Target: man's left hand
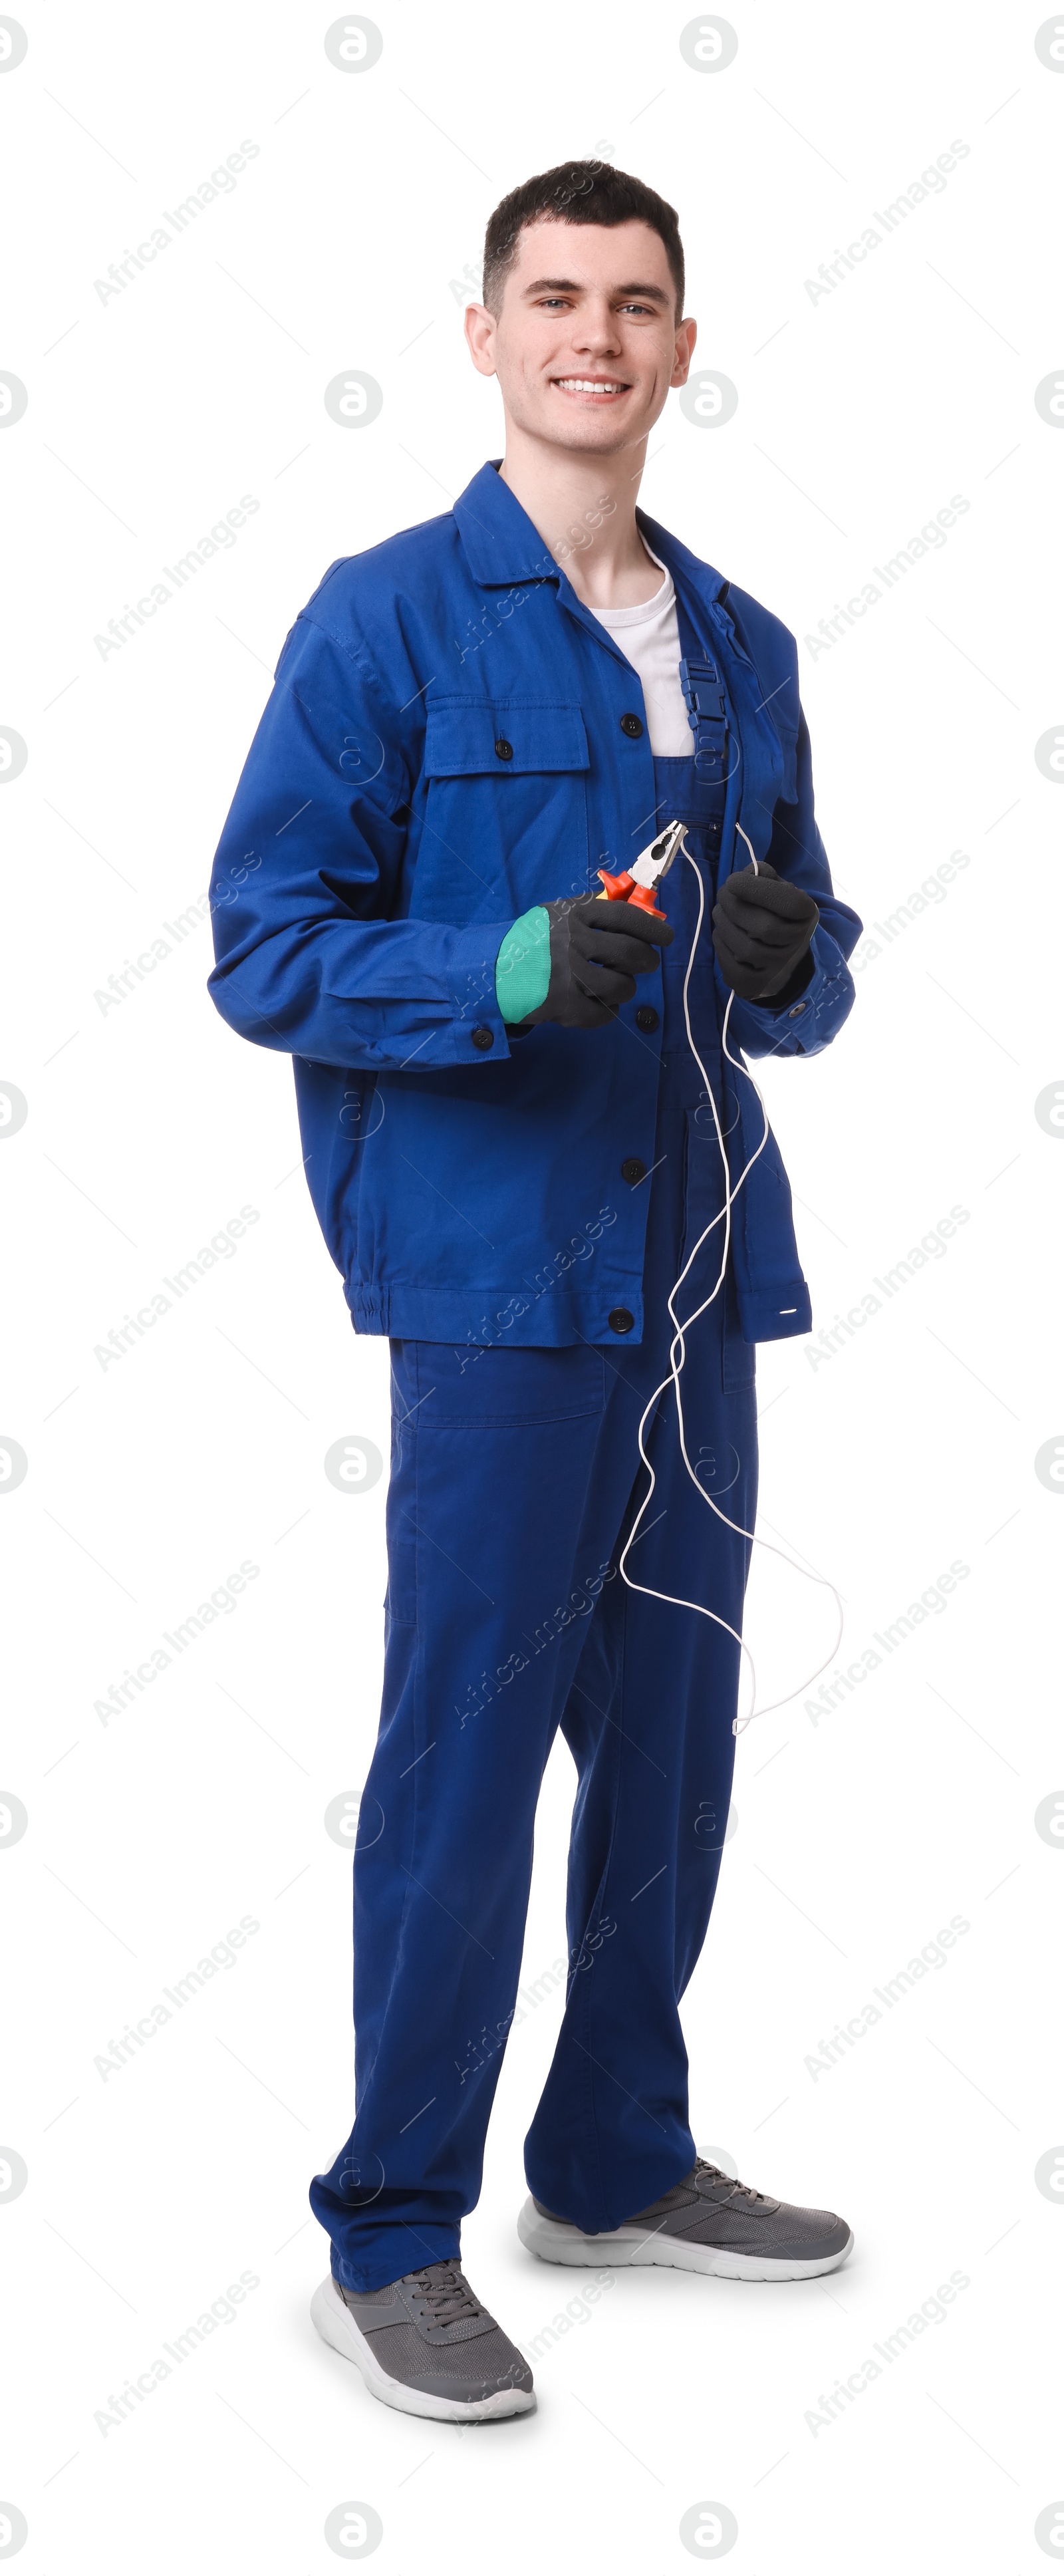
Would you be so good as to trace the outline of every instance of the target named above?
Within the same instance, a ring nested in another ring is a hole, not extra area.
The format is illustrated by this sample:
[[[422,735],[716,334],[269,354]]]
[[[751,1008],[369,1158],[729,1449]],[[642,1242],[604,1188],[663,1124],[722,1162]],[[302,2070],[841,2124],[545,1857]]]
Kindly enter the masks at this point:
[[[773,868],[761,860],[756,873],[752,865],[730,875],[722,885],[712,915],[715,955],[724,979],[742,1000],[772,999],[784,990],[805,958],[819,919],[819,909],[812,897],[780,877]]]

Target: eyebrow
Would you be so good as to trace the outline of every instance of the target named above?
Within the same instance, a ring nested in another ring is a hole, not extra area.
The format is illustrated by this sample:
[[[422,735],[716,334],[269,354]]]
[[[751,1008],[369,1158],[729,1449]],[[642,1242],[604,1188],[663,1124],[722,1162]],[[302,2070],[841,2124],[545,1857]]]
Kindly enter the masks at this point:
[[[655,285],[637,283],[619,286],[611,290],[614,295],[625,298],[638,297],[654,301],[664,306],[670,301],[666,291]],[[561,292],[577,295],[587,290],[576,282],[562,278],[541,278],[527,286],[522,292],[529,297],[546,291]]]

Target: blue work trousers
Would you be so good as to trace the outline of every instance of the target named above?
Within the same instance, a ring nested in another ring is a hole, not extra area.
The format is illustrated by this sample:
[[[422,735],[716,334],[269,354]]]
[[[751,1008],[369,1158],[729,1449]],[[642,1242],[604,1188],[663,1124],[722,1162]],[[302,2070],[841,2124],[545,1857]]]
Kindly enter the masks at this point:
[[[615,1185],[649,1189],[643,1341],[521,1347],[519,1313],[475,1346],[393,1341],[393,1428],[384,1694],[380,1730],[361,1804],[354,1868],[355,2126],[329,2172],[313,2178],[310,2205],[331,2237],[333,2273],[349,2288],[367,2290],[459,2251],[461,2219],[478,2201],[487,2121],[518,1994],[539,1784],[559,1726],[577,1766],[567,1899],[568,1971],[564,2013],[551,2067],[525,2143],[526,2179],[536,2198],[589,2233],[613,2229],[683,2177],[696,2153],[688,2118],[688,2061],[678,2008],[705,1939],[721,1858],[734,1763],[739,1647],[711,1618],[628,1589],[617,1562],[648,1483],[636,1435],[646,1401],[669,1370],[668,1294],[694,1241],[723,1203],[723,1172],[712,1112],[685,1034],[681,995],[699,901],[694,871],[679,859],[665,885],[675,943],[639,993],[665,1014],[654,1167]],[[681,1458],[674,1393],[668,1388],[643,1434],[658,1480],[627,1570],[636,1583],[698,1603],[740,1631],[750,1548],[695,1492]],[[689,1457],[706,1494],[744,1531],[753,1529],[757,1471],[753,1349],[740,1338],[730,1268],[724,1287],[692,1329],[681,1384]],[[696,781],[693,760],[655,762],[659,820],[686,813],[706,910],[690,995],[692,1022],[734,1157],[736,1073],[722,1068],[708,952],[721,793]],[[683,1286],[677,1311],[688,1317],[717,1279],[723,1228],[716,1226]],[[589,1205],[587,1232],[563,1250],[591,1263],[609,1215]]]

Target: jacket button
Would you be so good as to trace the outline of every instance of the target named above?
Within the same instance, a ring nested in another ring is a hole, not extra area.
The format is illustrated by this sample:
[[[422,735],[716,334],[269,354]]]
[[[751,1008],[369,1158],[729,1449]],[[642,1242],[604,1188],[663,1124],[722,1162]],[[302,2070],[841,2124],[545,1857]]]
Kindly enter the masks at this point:
[[[504,761],[509,761],[513,756],[513,746],[503,735],[495,740],[494,749],[497,756]]]
[[[620,728],[629,738],[636,739],[642,736],[644,729],[641,719],[634,712],[626,712],[620,716]]]
[[[806,1007],[805,1002],[797,1002],[791,1009],[789,1013],[790,1017],[798,1016],[802,1014]]]
[[[471,1042],[478,1051],[486,1051],[492,1048],[494,1043],[494,1033],[490,1027],[480,1025],[471,1030]]]
[[[656,1009],[648,1005],[641,1005],[635,1013],[636,1026],[642,1031],[649,1033],[656,1031],[659,1025],[659,1015]]]
[[[629,1157],[622,1162],[621,1168],[621,1176],[624,1181],[633,1187],[639,1184],[646,1175],[646,1165],[639,1157]]]
[[[630,1310],[624,1307],[618,1307],[611,1311],[608,1318],[609,1327],[615,1334],[626,1334],[633,1328],[634,1318]]]

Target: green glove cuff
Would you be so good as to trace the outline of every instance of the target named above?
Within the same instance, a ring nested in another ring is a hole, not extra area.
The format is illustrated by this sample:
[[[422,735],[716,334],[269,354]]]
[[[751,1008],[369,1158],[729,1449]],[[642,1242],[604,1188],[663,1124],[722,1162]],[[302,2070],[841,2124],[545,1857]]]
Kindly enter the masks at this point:
[[[550,919],[545,905],[536,905],[516,920],[502,942],[495,964],[495,986],[499,1010],[505,1023],[513,1024],[522,1020],[546,1000],[550,982]]]

